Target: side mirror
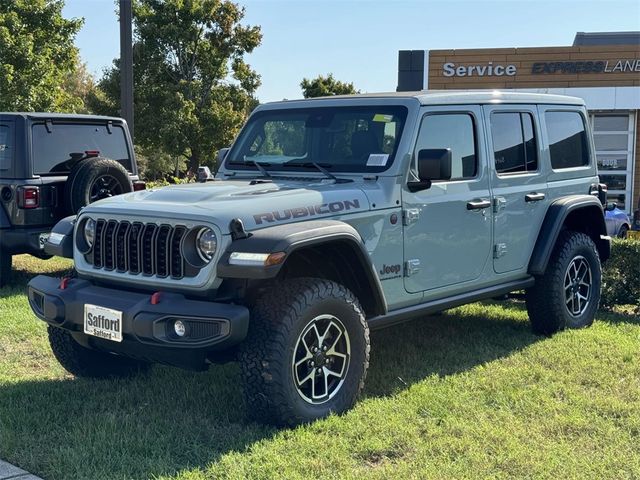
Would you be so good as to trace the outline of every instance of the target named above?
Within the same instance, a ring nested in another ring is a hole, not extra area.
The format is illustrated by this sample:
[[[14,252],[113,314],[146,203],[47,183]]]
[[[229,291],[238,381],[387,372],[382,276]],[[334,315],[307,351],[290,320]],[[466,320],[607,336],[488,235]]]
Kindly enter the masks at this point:
[[[615,202],[607,202],[605,208],[606,211],[612,211],[616,209],[617,207],[617,203]]]
[[[230,149],[229,147],[225,147],[227,148],[222,148],[218,151],[216,160],[219,167],[222,162],[223,162],[226,156]]]
[[[451,149],[423,149],[418,152],[418,172],[419,182],[409,182],[408,187],[411,192],[427,189],[431,187],[432,181],[447,180],[451,179],[452,160]]]

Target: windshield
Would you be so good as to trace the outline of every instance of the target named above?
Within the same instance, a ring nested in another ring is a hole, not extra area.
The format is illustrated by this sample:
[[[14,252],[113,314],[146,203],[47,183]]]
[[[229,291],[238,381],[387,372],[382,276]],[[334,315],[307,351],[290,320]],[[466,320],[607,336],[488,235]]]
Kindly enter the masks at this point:
[[[120,162],[127,171],[132,171],[131,158],[123,128],[117,125],[93,124],[53,123],[50,128],[41,123],[32,125],[32,145],[34,168],[34,174],[44,175],[67,174],[74,162],[71,154],[83,154],[88,151],[98,151],[99,155]]]
[[[281,170],[307,168],[315,168],[314,163],[335,172],[378,172],[387,169],[393,162],[407,114],[407,108],[399,106],[355,107],[329,107],[304,109],[270,110],[256,113],[245,126],[228,156],[225,165],[228,169],[256,169],[255,161],[268,170]]]

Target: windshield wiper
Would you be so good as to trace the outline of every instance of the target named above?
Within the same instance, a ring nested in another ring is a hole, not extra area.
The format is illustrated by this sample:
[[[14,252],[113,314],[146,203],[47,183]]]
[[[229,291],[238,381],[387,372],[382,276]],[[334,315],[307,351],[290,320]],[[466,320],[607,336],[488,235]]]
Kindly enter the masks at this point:
[[[245,164],[249,163],[254,165],[260,172],[263,176],[270,178],[273,176],[264,168],[271,166],[271,163],[265,162],[259,162],[255,160],[245,158],[243,163]],[[239,162],[235,162],[236,163],[241,163]],[[230,162],[230,163],[234,163],[234,162]]]
[[[326,169],[325,167],[331,167],[331,164],[322,164],[315,162],[288,162],[284,165],[289,166],[308,168],[315,168],[322,173],[328,178],[332,179],[337,183],[342,183],[347,182],[352,180],[349,179],[342,179],[337,177]]]

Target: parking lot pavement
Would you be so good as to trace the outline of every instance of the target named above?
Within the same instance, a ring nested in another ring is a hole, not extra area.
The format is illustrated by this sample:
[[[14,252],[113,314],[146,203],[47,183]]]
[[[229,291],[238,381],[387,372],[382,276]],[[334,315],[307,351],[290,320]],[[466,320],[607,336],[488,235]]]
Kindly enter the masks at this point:
[[[42,480],[41,478],[31,474],[30,473],[4,461],[0,460],[0,480]]]

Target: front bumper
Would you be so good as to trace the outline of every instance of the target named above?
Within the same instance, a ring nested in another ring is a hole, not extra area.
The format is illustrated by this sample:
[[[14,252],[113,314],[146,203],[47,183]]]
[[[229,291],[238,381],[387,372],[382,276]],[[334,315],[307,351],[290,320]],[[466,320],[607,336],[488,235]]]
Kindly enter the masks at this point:
[[[40,275],[29,281],[28,296],[30,305],[35,314],[50,325],[70,331],[78,341],[90,347],[143,360],[168,364],[188,369],[199,370],[206,368],[207,359],[238,344],[246,337],[249,320],[249,310],[243,306],[187,299],[183,295],[171,293],[161,293],[157,304],[151,304],[151,295],[97,286],[86,280],[71,279],[64,290],[60,288],[60,279]],[[84,334],[84,304],[97,305],[122,312],[122,342],[115,342]],[[187,335],[178,338],[173,332],[173,325],[176,320],[180,320],[187,325]]]

